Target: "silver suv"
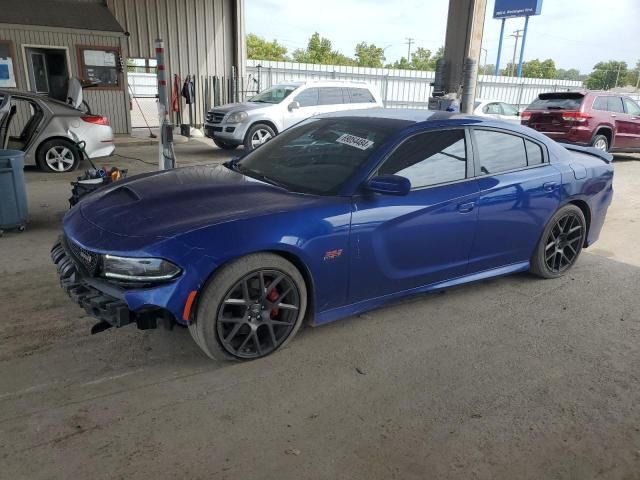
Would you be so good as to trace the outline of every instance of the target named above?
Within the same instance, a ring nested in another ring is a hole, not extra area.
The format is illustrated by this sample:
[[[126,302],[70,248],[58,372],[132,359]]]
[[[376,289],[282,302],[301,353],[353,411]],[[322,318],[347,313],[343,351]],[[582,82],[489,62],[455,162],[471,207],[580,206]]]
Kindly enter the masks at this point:
[[[277,84],[244,102],[229,104],[214,108],[207,113],[205,124],[205,135],[213,140],[218,147],[225,149],[233,149],[242,144],[248,149],[253,149],[276,135],[283,130],[305,119],[318,114],[356,109],[383,107],[382,102],[377,92],[365,83],[334,81],[309,81]]]

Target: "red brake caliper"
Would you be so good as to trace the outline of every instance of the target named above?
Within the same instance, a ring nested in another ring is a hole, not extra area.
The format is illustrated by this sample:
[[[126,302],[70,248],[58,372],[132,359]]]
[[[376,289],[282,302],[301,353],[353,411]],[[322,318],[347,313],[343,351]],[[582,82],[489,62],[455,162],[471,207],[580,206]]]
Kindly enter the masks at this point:
[[[267,295],[267,299],[272,302],[274,302],[279,299],[279,294],[277,290],[277,286]],[[270,317],[273,319],[278,316],[279,310],[277,307],[273,307],[270,313]]]

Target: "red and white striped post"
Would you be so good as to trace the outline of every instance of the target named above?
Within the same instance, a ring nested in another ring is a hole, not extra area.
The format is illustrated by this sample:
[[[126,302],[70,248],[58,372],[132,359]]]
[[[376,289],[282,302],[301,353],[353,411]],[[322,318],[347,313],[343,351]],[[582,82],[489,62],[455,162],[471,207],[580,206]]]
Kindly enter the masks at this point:
[[[169,121],[168,110],[168,99],[166,73],[164,55],[164,43],[162,39],[156,39],[155,44],[155,49],[157,65],[158,106],[158,110],[160,122],[159,161],[159,170],[175,168],[175,155],[173,149],[173,133],[172,126]]]

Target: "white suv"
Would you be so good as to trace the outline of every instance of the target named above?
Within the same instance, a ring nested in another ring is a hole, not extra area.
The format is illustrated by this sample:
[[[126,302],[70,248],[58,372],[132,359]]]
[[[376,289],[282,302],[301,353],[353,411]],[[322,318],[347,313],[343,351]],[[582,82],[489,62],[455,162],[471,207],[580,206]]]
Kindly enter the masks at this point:
[[[252,149],[268,140],[283,130],[305,119],[318,114],[338,111],[382,107],[382,102],[377,92],[365,83],[334,81],[309,81],[278,84],[264,91],[245,102],[229,104],[214,108],[206,114],[205,133],[207,137],[212,138],[217,146],[224,149],[232,149],[242,144],[248,149]]]

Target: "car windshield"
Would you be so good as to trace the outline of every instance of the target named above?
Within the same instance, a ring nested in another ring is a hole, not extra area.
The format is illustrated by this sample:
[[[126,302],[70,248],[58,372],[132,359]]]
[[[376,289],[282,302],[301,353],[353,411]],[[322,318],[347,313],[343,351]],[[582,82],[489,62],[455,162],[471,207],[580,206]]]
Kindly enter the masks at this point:
[[[366,162],[385,140],[399,130],[411,123],[403,120],[365,117],[341,117],[339,118],[315,118],[306,120],[297,126],[286,130],[272,140],[264,144],[231,166],[244,175],[283,187],[296,192],[326,195],[336,195],[345,184]]]
[[[553,93],[549,94],[542,94],[527,107],[533,109],[547,109],[551,110],[555,109],[560,110],[578,110],[584,98],[583,94],[567,93]]]
[[[253,97],[252,97],[247,101],[251,102],[262,103],[267,103],[276,104],[282,101],[293,92],[297,88],[294,86],[274,86],[264,91]]]

